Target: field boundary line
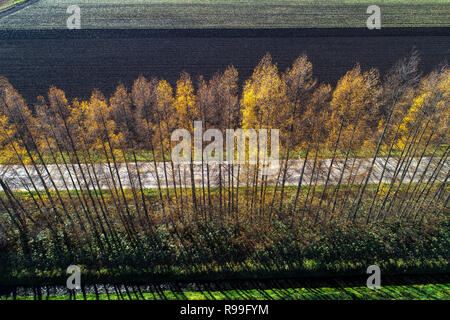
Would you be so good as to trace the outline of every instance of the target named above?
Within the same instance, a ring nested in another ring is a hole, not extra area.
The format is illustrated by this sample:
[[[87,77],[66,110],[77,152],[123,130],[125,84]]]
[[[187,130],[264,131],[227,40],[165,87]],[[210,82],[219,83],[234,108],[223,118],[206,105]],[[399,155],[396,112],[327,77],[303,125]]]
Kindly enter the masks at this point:
[[[27,0],[23,2],[8,8],[2,11],[0,11],[0,19],[1,19],[24,8],[37,2],[41,0]]]

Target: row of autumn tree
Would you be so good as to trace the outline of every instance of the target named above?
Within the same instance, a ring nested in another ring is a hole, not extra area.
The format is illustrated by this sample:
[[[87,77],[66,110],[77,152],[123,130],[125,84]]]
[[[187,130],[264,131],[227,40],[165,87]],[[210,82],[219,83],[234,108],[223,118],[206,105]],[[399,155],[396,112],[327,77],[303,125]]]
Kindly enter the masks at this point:
[[[39,262],[51,269],[53,261],[64,267],[75,259],[89,263],[129,263],[132,258],[140,263],[171,266],[175,263],[167,258],[170,251],[184,264],[214,262],[230,262],[230,249],[236,262],[257,249],[270,248],[274,238],[281,237],[281,243],[303,239],[306,226],[319,226],[349,221],[359,225],[395,219],[430,223],[441,219],[449,200],[448,177],[450,72],[445,65],[422,77],[418,69],[419,58],[414,50],[408,57],[401,60],[382,78],[376,68],[363,72],[358,65],[342,77],[334,88],[326,84],[319,84],[313,75],[313,66],[306,56],[301,56],[282,74],[267,54],[240,90],[237,70],[231,67],[207,80],[200,77],[195,85],[187,73],[181,75],[174,90],[166,80],[139,77],[129,90],[121,84],[109,99],[96,90],[88,101],[67,100],[63,91],[52,86],[46,97],[38,97],[37,102],[30,106],[5,78],[0,78],[0,162],[19,166],[0,166],[0,240],[7,244],[12,265],[24,262],[32,268]],[[280,130],[281,153],[283,160],[275,177],[261,176],[257,166],[201,163],[201,182],[196,184],[194,163],[183,169],[184,184],[180,167],[169,159],[172,130],[183,128],[192,131],[195,120],[203,121],[203,129],[275,128]],[[150,167],[155,176],[158,188],[146,190],[143,171]],[[294,188],[286,188],[289,173],[293,169],[297,175]],[[294,168],[292,160],[300,156],[304,161],[302,166]],[[277,232],[281,226],[292,233]],[[144,152],[147,163],[139,163]],[[364,163],[353,160],[364,155]],[[16,192],[19,188],[29,192]]]
[[[30,107],[5,78],[0,78],[0,162],[22,164],[37,195],[32,197],[37,205],[40,193],[26,167],[34,166],[49,200],[53,201],[51,190],[58,190],[45,164],[59,163],[58,167],[76,170],[77,163],[80,175],[70,176],[68,183],[74,186],[100,186],[95,171],[84,173],[80,164],[94,164],[100,158],[109,164],[111,176],[111,190],[115,190],[117,202],[127,202],[119,172],[120,163],[125,163],[133,193],[134,204],[149,216],[138,164],[140,151],[145,150],[154,164],[160,198],[163,202],[163,189],[174,189],[176,197],[183,199],[181,184],[177,185],[177,171],[170,159],[171,133],[180,127],[193,131],[193,121],[202,120],[204,129],[215,128],[222,130],[238,128],[276,128],[280,130],[281,153],[284,160],[298,158],[300,153],[305,160],[314,160],[310,175],[324,175],[325,185],[315,202],[318,208],[326,201],[333,215],[337,209],[338,195],[342,184],[354,185],[358,169],[354,171],[352,158],[362,155],[370,159],[370,165],[359,182],[359,187],[349,211],[349,217],[356,217],[377,161],[381,156],[386,158],[368,214],[368,222],[376,203],[377,195],[386,186],[381,182],[388,169],[389,159],[397,159],[393,182],[389,186],[388,196],[384,196],[383,207],[388,206],[388,198],[399,191],[394,182],[401,184],[412,165],[414,157],[440,156],[439,165],[445,165],[448,153],[450,71],[445,65],[423,77],[418,70],[419,54],[413,50],[410,56],[401,60],[381,79],[378,70],[372,69],[364,72],[357,65],[342,77],[334,88],[327,84],[319,84],[313,74],[313,66],[305,55],[299,57],[288,69],[281,74],[269,54],[263,57],[240,91],[238,84],[238,72],[233,66],[207,80],[200,76],[195,86],[188,73],[181,74],[174,90],[167,81],[160,79],[147,79],[141,75],[129,90],[121,84],[109,99],[96,89],[88,101],[73,100],[70,104],[63,91],[54,87],[50,88],[47,97],[39,96],[36,103]],[[276,203],[281,212],[285,199],[285,188],[290,162],[283,161],[274,184],[273,196],[266,195],[267,177],[259,177],[257,169],[249,180],[247,171],[246,187],[254,189],[247,194],[247,206],[256,207],[257,202],[262,206],[269,200],[271,214]],[[234,173],[235,167],[219,167],[218,211],[232,212],[239,204],[239,171]],[[205,164],[208,173],[205,181],[202,170],[202,192],[199,199],[195,192],[189,192],[194,210],[201,206],[211,205],[209,165]],[[294,213],[298,208],[301,195],[301,186],[305,184],[305,167],[303,165],[292,205]],[[339,174],[337,186],[329,187],[334,165],[338,158],[343,159],[343,169]],[[303,210],[312,205],[314,197],[314,183],[311,177]],[[191,190],[196,190],[193,165],[190,166]],[[322,168],[319,164],[321,158],[331,158],[329,166]],[[344,179],[346,169],[351,162],[350,179]],[[321,217],[317,208],[313,215],[316,222]],[[163,162],[163,172],[158,172],[157,162]],[[65,203],[57,191],[57,198],[63,208]],[[225,200],[225,190],[227,175],[229,189]],[[7,182],[0,180],[3,189],[8,190]],[[165,192],[167,203],[171,202],[169,192]],[[413,173],[418,174],[419,163]]]
[[[28,105],[5,78],[1,78],[0,87],[2,95],[0,115],[3,129],[18,131],[10,134],[14,139],[26,125],[31,129],[30,134],[37,137],[43,132],[55,131],[56,138],[48,136],[52,146],[67,133],[78,145],[82,140],[85,147],[99,149],[106,140],[104,126],[111,141],[127,150],[147,150],[166,157],[170,154],[170,134],[177,128],[193,129],[193,122],[201,120],[204,128],[232,129],[237,128],[279,128],[285,158],[289,159],[292,152],[300,150],[313,150],[320,149],[325,152],[336,149],[355,153],[375,148],[380,136],[394,143],[394,148],[401,149],[417,122],[426,123],[431,132],[435,132],[431,143],[443,144],[448,126],[448,94],[449,70],[444,66],[421,79],[417,68],[419,60],[416,52],[411,57],[400,62],[381,80],[377,68],[362,72],[358,64],[341,78],[334,89],[329,84],[319,84],[313,75],[313,67],[306,56],[299,57],[290,68],[281,74],[268,53],[260,62],[241,90],[238,86],[238,72],[233,66],[221,73],[217,73],[208,81],[200,77],[195,86],[188,73],[181,74],[174,90],[167,81],[154,78],[149,80],[142,76],[137,79],[129,90],[121,84],[109,99],[96,89],[88,101],[74,100],[68,103],[64,91],[51,87],[46,98],[40,95],[34,105]],[[2,152],[1,163],[7,163],[12,151],[3,135],[0,146]],[[30,149],[48,151],[46,140],[43,135]]]

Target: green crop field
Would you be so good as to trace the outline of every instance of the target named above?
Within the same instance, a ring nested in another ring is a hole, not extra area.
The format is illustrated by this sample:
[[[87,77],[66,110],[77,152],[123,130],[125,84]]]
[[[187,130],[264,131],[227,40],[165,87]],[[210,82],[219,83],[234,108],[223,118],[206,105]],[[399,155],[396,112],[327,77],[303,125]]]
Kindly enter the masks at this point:
[[[124,290],[118,286],[114,289],[110,288],[109,293],[88,293],[84,295],[80,293],[75,296],[63,295],[46,295],[44,290],[41,299],[48,300],[67,300],[71,298],[78,300],[196,300],[302,300],[418,300],[446,300],[450,299],[450,284],[416,284],[412,285],[389,285],[377,290],[368,289],[367,287],[331,287],[309,288],[269,288],[218,290],[167,290],[161,289],[153,291],[146,291],[136,287],[130,287]],[[36,296],[16,296],[16,300],[31,300],[36,299]],[[15,299],[11,296],[0,298],[0,300],[10,300]]]
[[[27,0],[0,0],[0,12],[10,8],[21,3],[25,2]]]
[[[80,0],[76,2],[81,8],[81,20],[82,28],[262,28],[297,27],[365,27],[368,16],[365,9],[374,2],[369,0],[357,1],[291,0],[269,1],[249,0],[245,1],[235,0],[228,1],[222,0],[132,0],[128,1],[118,0]],[[433,0],[405,1],[384,0],[377,2],[381,9],[383,27],[440,27],[449,26],[450,6],[449,1]],[[74,4],[73,0],[41,0],[0,19],[0,29],[64,29],[69,15],[65,12],[69,6]]]

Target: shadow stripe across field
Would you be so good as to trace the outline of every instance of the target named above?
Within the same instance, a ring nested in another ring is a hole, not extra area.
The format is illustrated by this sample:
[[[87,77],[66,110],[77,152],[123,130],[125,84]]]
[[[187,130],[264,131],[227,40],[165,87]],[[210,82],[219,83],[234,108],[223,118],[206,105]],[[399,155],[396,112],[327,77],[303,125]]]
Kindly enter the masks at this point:
[[[100,283],[83,285],[83,289],[78,292],[76,299],[103,300],[114,299],[135,300],[158,299],[181,300],[192,299],[213,300],[217,299],[252,300],[256,299],[260,300],[299,299],[303,300],[328,299],[432,299],[449,299],[449,274],[445,274],[383,276],[381,290],[371,290],[365,287],[367,276],[339,277],[328,277],[316,278],[312,277],[273,279],[251,279],[211,281],[197,281],[157,282],[149,283],[138,281],[134,283]],[[0,300],[27,299],[45,300],[50,299],[69,299],[69,292],[63,285],[47,285],[45,286],[0,286]]]

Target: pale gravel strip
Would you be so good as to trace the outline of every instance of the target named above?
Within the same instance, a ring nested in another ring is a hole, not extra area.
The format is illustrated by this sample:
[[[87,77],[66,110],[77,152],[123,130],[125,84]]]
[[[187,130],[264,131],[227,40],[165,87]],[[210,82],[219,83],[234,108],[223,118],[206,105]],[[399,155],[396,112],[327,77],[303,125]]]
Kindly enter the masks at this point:
[[[87,178],[89,169],[92,175],[94,169],[99,179],[100,189],[107,190],[114,184],[107,163],[97,163],[92,166],[86,164],[70,166],[68,171],[64,165],[59,165],[59,170],[56,164],[46,165],[51,177],[59,190],[65,190],[64,180],[70,190],[74,190],[74,186],[71,181],[70,176],[81,175],[81,169]],[[23,167],[16,165],[0,165],[0,177],[12,190],[21,191],[33,190],[32,184]],[[352,177],[356,175],[355,184],[362,183],[365,179],[372,159],[348,159],[342,182],[348,181],[352,165],[354,164],[354,169]],[[148,189],[157,188],[156,173],[152,162],[139,162],[138,166],[143,188]],[[133,185],[137,188],[139,187],[136,167],[133,163],[128,164],[131,174],[131,182],[125,163],[118,163],[118,170],[120,179],[124,188],[129,188]],[[409,183],[414,175],[413,182],[419,182],[431,158],[422,158],[415,176],[414,172],[418,163],[418,159],[414,158],[407,171],[403,183]],[[302,168],[304,160],[290,160],[288,166],[286,186],[297,186]],[[318,163],[313,181],[316,185],[324,185],[327,179],[328,170],[331,163],[331,159],[323,159]],[[180,184],[178,170],[178,165],[174,165],[176,186],[191,187],[189,164],[179,165],[182,180]],[[338,159],[334,162],[328,185],[334,185],[338,183],[343,165],[344,159]],[[368,183],[379,183],[383,166],[386,161],[385,158],[378,158]],[[398,159],[390,158],[382,182],[391,183]],[[219,168],[217,163],[210,163],[210,186],[215,187],[219,186]],[[202,167],[201,162],[194,162],[194,175],[196,188],[202,187]],[[26,166],[38,190],[44,190],[44,186],[34,166]],[[313,160],[307,160],[302,185],[306,185],[310,183],[313,164]],[[450,160],[447,160],[439,172],[438,181],[443,181],[450,168]],[[37,166],[44,179],[45,183],[50,190],[54,189],[50,179],[43,166]],[[157,163],[159,177],[162,187],[165,187],[164,165],[161,161]],[[228,186],[228,166],[226,162],[222,166],[222,182],[224,187]],[[439,162],[440,158],[434,158],[422,181],[426,181],[431,175],[435,166]],[[171,163],[166,162],[166,168],[169,180],[169,188],[173,187]],[[240,174],[240,187],[246,183],[245,174],[245,167],[241,165]],[[268,175],[268,185],[275,185],[277,174]],[[81,185],[77,184],[75,177],[76,188],[86,190],[87,187],[80,178]],[[207,185],[207,167],[204,163],[203,170],[206,188]],[[88,180],[88,187],[98,189],[96,182]],[[234,168],[234,185],[237,186],[237,164]],[[113,166],[113,177],[117,184],[117,175]],[[403,172],[404,168],[397,177],[399,180]]]

